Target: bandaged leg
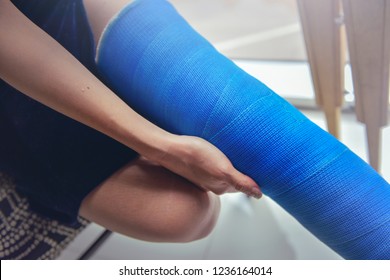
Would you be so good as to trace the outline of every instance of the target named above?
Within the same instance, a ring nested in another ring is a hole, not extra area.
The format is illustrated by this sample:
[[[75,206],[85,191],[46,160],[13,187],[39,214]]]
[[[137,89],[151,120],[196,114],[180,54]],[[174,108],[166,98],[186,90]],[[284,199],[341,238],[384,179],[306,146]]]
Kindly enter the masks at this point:
[[[213,48],[207,41],[194,31],[166,0],[138,0],[125,8],[109,25],[103,35],[97,55],[97,64],[103,78],[110,87],[135,110],[160,126],[175,133],[199,136],[211,142],[227,155],[236,168],[255,179],[262,188],[263,192],[282,206],[317,237],[345,258],[358,259],[390,259],[390,185],[363,161],[337,140],[314,124],[288,103],[260,82],[247,74]]]

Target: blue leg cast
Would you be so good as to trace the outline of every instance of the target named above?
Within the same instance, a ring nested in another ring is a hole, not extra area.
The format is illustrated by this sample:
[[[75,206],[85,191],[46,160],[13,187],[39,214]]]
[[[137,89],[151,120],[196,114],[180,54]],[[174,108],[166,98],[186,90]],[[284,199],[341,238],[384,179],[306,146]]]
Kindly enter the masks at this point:
[[[211,142],[225,153],[237,169],[252,177],[262,188],[263,192],[282,206],[317,237],[342,256],[349,259],[390,259],[390,185],[368,165],[337,140],[310,121],[296,109],[263,84],[240,69],[231,61],[216,51],[206,40],[196,33],[166,0],[138,0],[128,6],[110,23],[101,40],[97,58],[98,67],[104,80],[120,97],[141,114],[162,127],[175,133],[199,136]]]

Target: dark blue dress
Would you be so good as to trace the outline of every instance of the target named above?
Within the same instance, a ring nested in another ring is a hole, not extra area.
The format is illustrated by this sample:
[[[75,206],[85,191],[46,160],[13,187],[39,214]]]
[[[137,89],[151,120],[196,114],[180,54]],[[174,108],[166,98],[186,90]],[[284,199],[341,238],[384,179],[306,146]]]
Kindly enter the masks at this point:
[[[0,172],[5,172],[13,177],[17,185],[17,189],[28,197],[33,208],[42,215],[57,219],[63,222],[72,223],[76,221],[80,204],[85,196],[94,188],[121,167],[136,157],[136,153],[118,142],[43,105],[31,99],[0,80]],[[96,75],[94,60],[94,42],[83,5],[82,0],[14,0],[13,2],[26,16],[60,43],[91,71]]]

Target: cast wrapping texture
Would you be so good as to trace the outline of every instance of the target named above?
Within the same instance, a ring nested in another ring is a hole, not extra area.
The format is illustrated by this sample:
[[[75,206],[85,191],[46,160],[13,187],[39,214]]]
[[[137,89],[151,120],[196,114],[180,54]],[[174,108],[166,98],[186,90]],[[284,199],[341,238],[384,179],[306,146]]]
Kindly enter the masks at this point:
[[[98,68],[105,82],[126,102],[141,114],[158,125],[174,133],[199,136],[211,142],[225,153],[237,169],[252,177],[261,186],[264,193],[273,199],[296,218],[303,225],[322,241],[346,259],[390,259],[390,185],[368,165],[336,139],[313,123],[287,102],[259,81],[247,74],[228,59],[219,53],[185,21],[166,0],[138,0],[127,6],[112,20],[102,36],[97,56]]]

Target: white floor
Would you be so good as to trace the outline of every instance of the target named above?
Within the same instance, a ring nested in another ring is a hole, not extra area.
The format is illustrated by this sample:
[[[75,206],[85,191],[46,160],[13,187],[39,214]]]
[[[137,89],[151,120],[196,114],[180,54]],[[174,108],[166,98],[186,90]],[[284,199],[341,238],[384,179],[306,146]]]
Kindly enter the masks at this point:
[[[296,0],[193,0],[170,0],[172,3],[188,22],[200,33],[213,43],[222,53],[232,58],[270,60],[297,60],[301,61],[306,59],[306,55],[303,37],[301,30]]]
[[[216,228],[210,236],[202,240],[187,244],[158,244],[139,241],[114,233],[95,254],[92,259],[339,259],[340,257],[328,248],[307,231],[292,217],[271,200],[265,197],[258,201],[239,194],[232,194],[222,196],[222,212]],[[312,100],[312,90],[309,72],[305,63],[260,62],[238,61],[236,63],[253,75],[259,78],[286,98],[293,100],[297,98]],[[364,127],[356,121],[353,113],[344,113],[342,120],[342,141],[361,157],[366,158],[366,148]],[[88,247],[103,229],[99,225],[91,224],[63,253],[58,259],[75,259]],[[386,180],[390,181],[390,146],[385,144],[390,142],[390,128],[383,129],[382,173]],[[307,110],[304,113],[317,124],[324,128],[325,124],[321,111]]]

